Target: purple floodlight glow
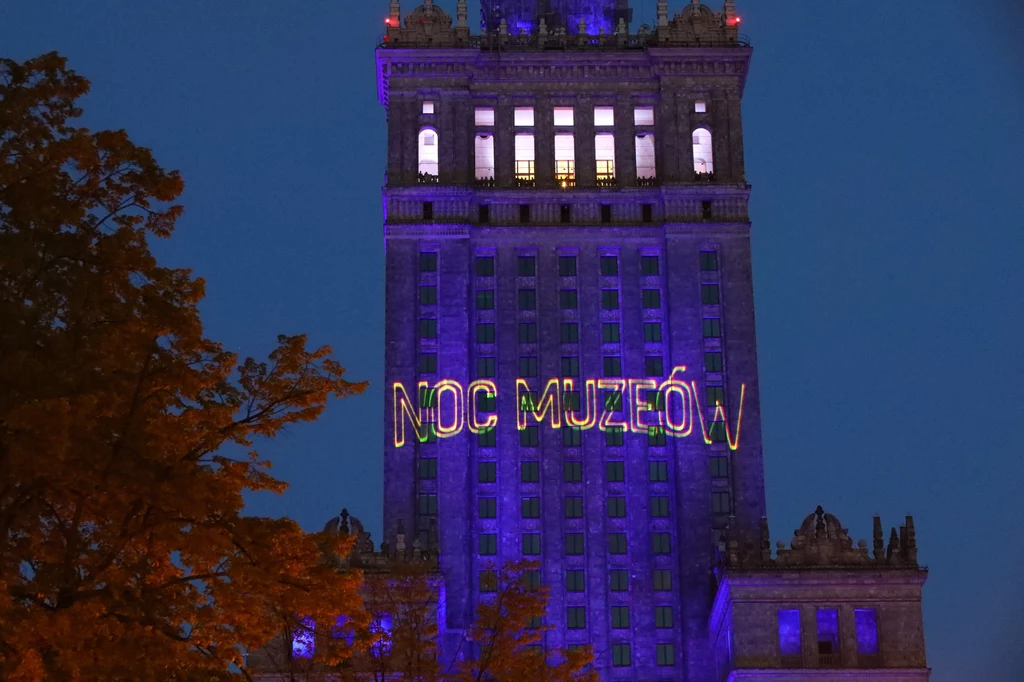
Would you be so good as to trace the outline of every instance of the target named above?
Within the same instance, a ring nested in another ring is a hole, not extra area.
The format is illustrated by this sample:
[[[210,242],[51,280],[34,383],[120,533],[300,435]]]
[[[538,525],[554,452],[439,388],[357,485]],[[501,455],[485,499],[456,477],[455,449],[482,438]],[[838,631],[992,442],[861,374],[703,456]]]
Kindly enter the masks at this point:
[[[864,655],[875,655],[879,653],[878,642],[877,615],[875,609],[857,609],[855,612],[855,620],[858,649],[858,653]]]

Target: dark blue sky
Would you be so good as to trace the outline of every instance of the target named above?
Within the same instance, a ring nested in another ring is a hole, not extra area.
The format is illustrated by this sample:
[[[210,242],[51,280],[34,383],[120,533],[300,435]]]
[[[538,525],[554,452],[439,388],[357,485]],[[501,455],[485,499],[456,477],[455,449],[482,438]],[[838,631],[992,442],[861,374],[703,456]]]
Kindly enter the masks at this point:
[[[755,278],[770,520],[775,540],[785,540],[819,502],[842,519],[855,538],[870,537],[873,513],[895,526],[908,511],[916,516],[921,557],[932,569],[926,592],[927,635],[935,682],[1019,680],[1024,629],[1023,452],[1017,430],[1024,422],[1022,178],[1024,67],[1019,39],[1024,13],[1002,0],[881,2],[740,0],[740,10],[756,51],[745,99],[746,150],[753,200]],[[383,248],[380,194],[384,165],[384,112],[376,101],[373,52],[387,11],[387,0],[116,2],[112,0],[7,0],[0,4],[0,55],[21,59],[56,49],[93,82],[85,123],[93,127],[123,127],[187,180],[186,213],[173,240],[156,245],[165,263],[192,267],[209,282],[203,311],[209,335],[242,354],[265,354],[278,333],[308,332],[315,343],[332,344],[353,378],[374,382],[365,396],[333,404],[319,424],[297,427],[266,449],[292,488],[284,497],[252,500],[253,513],[291,515],[312,530],[345,504],[379,535],[383,417]],[[647,0],[642,14],[651,22],[656,0]]]

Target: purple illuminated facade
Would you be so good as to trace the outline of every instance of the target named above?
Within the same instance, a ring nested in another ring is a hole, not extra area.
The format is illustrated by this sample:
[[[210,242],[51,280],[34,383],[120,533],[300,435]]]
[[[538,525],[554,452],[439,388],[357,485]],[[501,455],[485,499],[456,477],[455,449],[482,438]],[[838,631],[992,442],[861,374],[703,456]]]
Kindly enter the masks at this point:
[[[536,559],[551,594],[545,647],[592,644],[605,680],[684,680],[763,679],[736,670],[777,669],[818,651],[799,625],[807,619],[807,601],[780,603],[756,620],[769,635],[759,645],[732,623],[733,591],[758,582],[737,570],[779,572],[765,543],[765,504],[748,211],[750,188],[745,181],[741,101],[752,51],[739,32],[734,2],[717,12],[695,2],[670,17],[667,3],[659,2],[656,25],[630,32],[627,2],[483,1],[485,36],[470,34],[467,3],[455,0],[455,18],[429,0],[403,17],[399,1],[392,0],[387,34],[377,54],[380,98],[388,117],[387,173],[384,194],[386,254],[386,368],[385,537],[405,536],[424,552],[438,552],[447,592],[445,632],[453,648],[474,619],[483,574],[511,560]],[[853,647],[879,648],[876,606],[844,601],[832,612],[836,652]],[[920,598],[915,558],[898,565]],[[870,564],[873,571],[897,570],[888,560]]]

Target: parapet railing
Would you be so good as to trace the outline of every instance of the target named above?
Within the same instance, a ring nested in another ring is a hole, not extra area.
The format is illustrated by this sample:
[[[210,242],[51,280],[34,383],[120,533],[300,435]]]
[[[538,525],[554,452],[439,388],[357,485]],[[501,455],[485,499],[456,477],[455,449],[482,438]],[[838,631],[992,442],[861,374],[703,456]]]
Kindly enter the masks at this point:
[[[656,33],[623,36],[614,34],[595,35],[557,34],[542,37],[535,34],[505,35],[471,35],[465,39],[418,42],[391,41],[383,37],[378,44],[378,48],[468,48],[483,51],[592,50],[640,50],[656,47],[717,48],[750,47],[750,37],[741,34],[736,39],[720,40],[660,40]]]

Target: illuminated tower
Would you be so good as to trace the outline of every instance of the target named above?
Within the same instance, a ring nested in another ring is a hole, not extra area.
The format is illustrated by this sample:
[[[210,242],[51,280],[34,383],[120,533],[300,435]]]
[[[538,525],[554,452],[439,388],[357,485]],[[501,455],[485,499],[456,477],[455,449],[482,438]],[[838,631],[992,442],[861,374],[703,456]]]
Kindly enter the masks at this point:
[[[667,1],[657,2],[656,24],[630,33],[628,4],[617,0],[483,0],[485,35],[470,34],[465,0],[454,1],[455,18],[431,0],[402,16],[399,0],[392,0],[386,35],[377,54],[380,99],[388,114],[388,140],[384,202],[386,253],[386,367],[385,536],[415,538],[419,550],[438,553],[446,585],[446,646],[452,654],[487,590],[491,570],[521,557],[541,562],[534,578],[550,587],[548,648],[592,643],[604,679],[721,681],[740,658],[728,613],[712,613],[714,590],[725,547],[738,558],[761,548],[765,507],[748,208],[750,189],[745,180],[741,101],[752,53],[731,0],[719,12],[693,1],[670,17]],[[777,652],[769,668],[783,663]]]

